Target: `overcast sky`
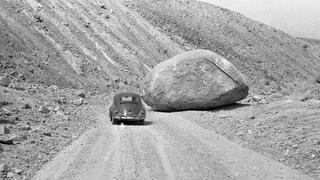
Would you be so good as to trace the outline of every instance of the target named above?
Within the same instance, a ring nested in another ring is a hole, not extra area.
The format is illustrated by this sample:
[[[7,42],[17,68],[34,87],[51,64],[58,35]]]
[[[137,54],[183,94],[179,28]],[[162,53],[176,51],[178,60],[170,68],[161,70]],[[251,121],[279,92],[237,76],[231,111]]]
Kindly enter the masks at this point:
[[[315,38],[320,39],[320,0],[199,0],[214,4],[231,10],[239,12],[244,15],[252,19],[257,20],[264,23],[275,27],[295,36],[304,37]]]

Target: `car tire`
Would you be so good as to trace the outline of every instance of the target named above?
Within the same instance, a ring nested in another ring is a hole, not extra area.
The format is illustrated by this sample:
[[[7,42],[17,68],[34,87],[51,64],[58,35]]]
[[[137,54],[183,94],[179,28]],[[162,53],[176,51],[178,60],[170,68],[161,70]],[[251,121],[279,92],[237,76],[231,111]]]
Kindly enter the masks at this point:
[[[115,125],[119,125],[120,123],[120,121],[115,119],[112,119],[112,124]]]

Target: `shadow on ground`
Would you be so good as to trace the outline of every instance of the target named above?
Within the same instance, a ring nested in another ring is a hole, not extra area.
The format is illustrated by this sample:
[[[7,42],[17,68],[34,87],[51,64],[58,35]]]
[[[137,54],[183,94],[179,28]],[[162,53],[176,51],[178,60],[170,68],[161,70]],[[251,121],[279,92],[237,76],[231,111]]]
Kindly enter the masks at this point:
[[[204,109],[197,109],[181,110],[175,110],[165,111],[153,110],[154,112],[169,113],[181,112],[188,111],[208,111],[213,112],[218,111],[225,110],[227,111],[236,109],[245,107],[250,106],[250,104],[246,104],[236,103],[234,104],[228,105],[214,108]]]

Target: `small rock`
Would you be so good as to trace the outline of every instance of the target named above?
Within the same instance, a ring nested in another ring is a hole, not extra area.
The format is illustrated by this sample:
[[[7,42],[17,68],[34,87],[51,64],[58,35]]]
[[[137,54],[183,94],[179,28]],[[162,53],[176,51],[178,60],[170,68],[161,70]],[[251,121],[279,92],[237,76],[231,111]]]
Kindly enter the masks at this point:
[[[258,95],[254,95],[252,98],[253,101],[255,102],[259,102],[264,98],[262,96]]]
[[[87,28],[90,28],[90,23],[88,22],[86,23],[85,24],[84,26]]]
[[[102,9],[107,9],[105,5],[103,4],[101,4],[100,7]]]
[[[19,130],[23,131],[27,131],[31,130],[31,129],[30,125],[23,125],[17,129],[19,129]]]
[[[7,172],[8,170],[8,166],[5,164],[0,164],[0,172]]]
[[[57,102],[59,104],[67,104],[67,98],[63,96],[62,96],[58,99],[54,101]]]
[[[64,116],[65,115],[63,111],[58,111],[57,110],[56,115],[60,116]]]
[[[63,25],[68,27],[70,25],[66,22],[61,23],[63,24]]]
[[[283,158],[282,158],[278,161],[283,162],[287,159]]]
[[[274,94],[270,95],[270,98],[273,99],[278,99],[283,97],[283,95],[279,93],[272,93]]]
[[[60,111],[61,108],[59,107],[55,107],[54,110],[54,112],[56,112]]]
[[[52,136],[52,133],[50,132],[44,132],[43,135],[50,137]]]
[[[49,90],[54,91],[55,91],[59,89],[59,87],[55,85],[52,85],[48,87]]]
[[[12,178],[16,176],[16,174],[12,172],[8,172],[7,174],[7,178]]]
[[[16,174],[21,174],[23,171],[20,169],[16,169],[15,167],[14,172]]]
[[[4,77],[0,77],[0,86],[7,87],[9,86],[11,82],[8,76],[2,76]]]
[[[83,98],[81,98],[77,101],[73,101],[73,104],[79,106],[81,106],[84,102]]]
[[[28,104],[24,104],[26,105],[23,105],[22,109],[31,109],[32,107]]]
[[[40,15],[34,15],[34,17],[36,20],[36,22],[42,23],[44,20]]]
[[[9,88],[14,89],[20,91],[25,91],[25,88],[15,84],[11,84],[10,83]]]
[[[77,94],[78,96],[82,98],[86,98],[86,96],[84,92],[83,91],[79,91]]]
[[[47,107],[41,106],[38,111],[39,112],[44,114],[48,114],[50,111]]]
[[[2,126],[1,124],[0,129],[0,135],[9,134],[10,132],[10,131],[6,126]]]

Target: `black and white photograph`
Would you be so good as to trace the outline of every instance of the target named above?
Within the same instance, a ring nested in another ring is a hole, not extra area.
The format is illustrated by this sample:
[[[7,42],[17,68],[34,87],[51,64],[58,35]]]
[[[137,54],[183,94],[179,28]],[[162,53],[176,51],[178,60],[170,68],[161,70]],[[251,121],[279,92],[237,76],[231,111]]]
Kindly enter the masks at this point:
[[[320,180],[320,0],[0,0],[0,180]]]

